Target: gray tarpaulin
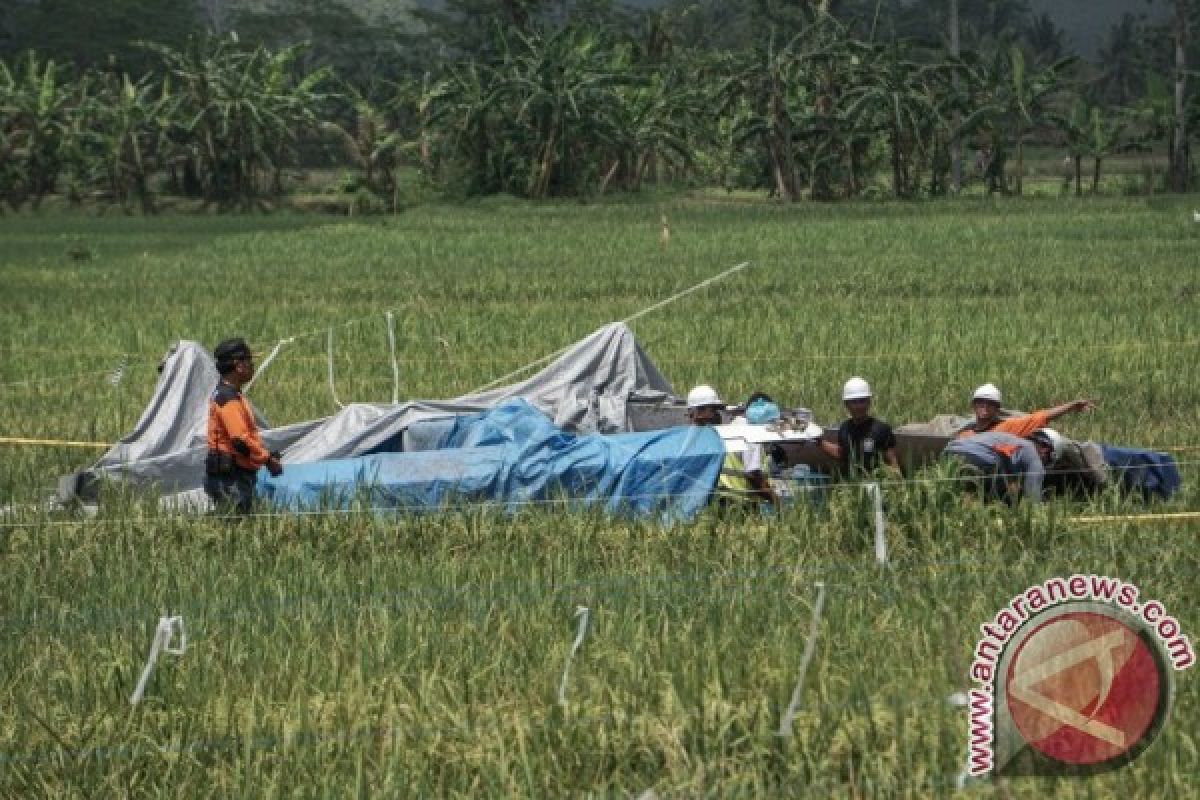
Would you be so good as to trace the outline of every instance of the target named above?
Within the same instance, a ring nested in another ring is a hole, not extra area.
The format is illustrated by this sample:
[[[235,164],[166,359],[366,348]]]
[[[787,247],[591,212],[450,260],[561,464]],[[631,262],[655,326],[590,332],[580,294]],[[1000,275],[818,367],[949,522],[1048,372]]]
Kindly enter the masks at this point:
[[[415,424],[486,410],[509,398],[521,397],[550,416],[558,426],[578,433],[632,431],[626,405],[630,398],[661,399],[673,394],[671,386],[638,344],[627,326],[615,322],[584,338],[551,364],[523,382],[443,401],[412,401],[400,404],[349,404],[331,417],[270,429],[260,417],[264,442],[269,449],[282,451],[284,464],[357,456],[373,452],[424,448],[419,434],[408,430]],[[210,353],[195,342],[181,342],[166,358],[152,399],[132,432],[113,447],[90,469],[60,479],[59,500],[95,501],[100,483],[107,479],[142,487],[156,486],[166,495],[177,495],[177,503],[202,506],[203,463],[206,447],[207,402],[218,378]]]

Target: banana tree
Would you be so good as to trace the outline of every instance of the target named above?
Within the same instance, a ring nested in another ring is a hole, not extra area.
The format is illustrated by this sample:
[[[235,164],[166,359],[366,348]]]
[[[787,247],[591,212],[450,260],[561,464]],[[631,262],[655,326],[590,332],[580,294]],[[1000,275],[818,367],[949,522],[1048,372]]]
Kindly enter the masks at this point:
[[[166,47],[152,46],[162,59],[180,94],[175,134],[189,164],[183,165],[197,174],[205,201],[223,206],[234,204],[247,209],[264,193],[279,194],[281,169],[295,154],[300,137],[317,129],[317,109],[328,97],[322,88],[332,75],[326,68],[303,74],[296,66],[304,48],[298,45],[274,53],[262,47],[245,50],[232,38],[221,40],[200,40],[179,51]]]
[[[1065,71],[1075,62],[1074,57],[1061,59],[1043,69],[1031,72],[1027,70],[1024,54],[1019,45],[1010,45],[1007,55],[1007,84],[1001,94],[1005,99],[1006,111],[1016,149],[1016,192],[1019,196],[1023,191],[1025,137],[1033,129],[1047,124],[1050,119],[1050,101],[1062,88]]]
[[[508,131],[504,108],[505,94],[495,67],[468,61],[465,65],[451,65],[443,77],[431,86],[423,99],[425,129],[441,140],[450,156],[458,162],[465,174],[468,192],[487,193],[512,189],[508,179],[512,166],[505,157],[505,142]]]
[[[386,113],[357,92],[353,92],[351,97],[355,118],[351,131],[334,122],[326,121],[320,123],[321,131],[338,140],[352,163],[361,170],[367,189],[388,203],[390,211],[397,211],[399,186],[397,176],[403,155],[415,147],[395,126]]]
[[[847,116],[854,121],[857,130],[883,135],[889,148],[894,192],[897,197],[908,198],[916,194],[920,185],[919,169],[923,162],[931,157],[937,146],[936,130],[948,128],[943,113],[942,96],[934,87],[948,67],[941,64],[923,64],[904,58],[895,45],[876,51],[860,73],[862,83],[847,92]]]
[[[734,140],[737,147],[757,143],[766,154],[774,190],[783,201],[794,201],[801,197],[801,180],[797,166],[794,128],[805,107],[813,106],[812,96],[805,89],[806,72],[796,53],[798,46],[798,36],[780,47],[776,46],[773,34],[761,49],[755,48],[742,57],[721,89],[722,102],[721,113],[726,114],[739,105],[749,112],[737,115]]]
[[[14,69],[0,61],[0,135],[0,192],[15,211],[28,200],[36,209],[45,196],[55,190],[73,134],[72,115],[88,94],[86,78],[67,84],[54,60],[42,61],[31,51]]]
[[[504,92],[515,113],[512,120],[522,133],[518,140],[525,148],[530,163],[525,194],[534,199],[545,197],[553,184],[563,189],[582,188],[581,179],[599,151],[610,148],[620,135],[617,116],[613,113],[620,103],[617,90],[629,82],[627,63],[602,36],[593,32],[566,28],[549,34],[518,34],[521,43],[504,71]]]
[[[967,78],[965,89],[970,113],[960,126],[961,133],[973,131],[980,136],[989,155],[987,168],[989,187],[1007,186],[1002,174],[1009,144],[1014,145],[1016,156],[1016,193],[1023,193],[1024,149],[1026,137],[1031,131],[1056,125],[1054,102],[1063,89],[1067,72],[1075,62],[1075,57],[1061,59],[1044,68],[1032,71],[1027,69],[1023,52],[1018,45],[1012,44],[1006,49],[998,49],[988,58],[975,53],[964,53],[959,61],[961,74]]]
[[[696,121],[701,114],[703,94],[699,87],[688,81],[684,69],[666,65],[649,75],[631,80],[629,84],[616,87],[613,92],[614,103],[610,111],[613,124],[607,128],[609,149],[598,192],[602,194],[618,171],[624,176],[624,189],[636,191],[651,170],[661,160],[673,166],[687,167],[693,165],[695,154],[692,139]],[[601,153],[605,148],[601,145],[597,148]]]
[[[145,76],[135,80],[126,75],[111,79],[101,89],[96,106],[97,138],[105,180],[112,197],[128,213],[131,199],[137,199],[144,214],[155,212],[154,197],[149,185],[151,176],[165,165],[170,155],[170,133],[177,103],[168,79],[158,83]]]
[[[1076,98],[1068,115],[1055,115],[1053,119],[1063,137],[1073,168],[1075,193],[1077,197],[1082,195],[1082,161],[1087,151],[1091,120],[1091,106],[1082,98]]]
[[[1104,159],[1118,151],[1122,144],[1128,120],[1119,114],[1106,114],[1101,108],[1093,107],[1090,111],[1087,127],[1086,154],[1093,159],[1093,169],[1091,190],[1093,194],[1098,193],[1101,176],[1101,168]]]

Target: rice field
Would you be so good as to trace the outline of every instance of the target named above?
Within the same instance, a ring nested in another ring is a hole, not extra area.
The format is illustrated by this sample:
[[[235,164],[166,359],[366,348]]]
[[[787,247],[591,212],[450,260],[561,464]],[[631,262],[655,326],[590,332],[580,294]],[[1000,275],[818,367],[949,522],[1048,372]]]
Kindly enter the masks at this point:
[[[840,384],[855,373],[872,381],[878,416],[897,424],[965,410],[974,385],[995,381],[1012,407],[1041,407],[1088,395],[1100,409],[1060,425],[1071,437],[1176,450],[1186,487],[1173,501],[1144,510],[1111,493],[1089,503],[1013,510],[965,503],[936,471],[887,491],[891,563],[874,565],[869,511],[861,491],[836,489],[823,509],[800,508],[771,519],[704,518],[675,528],[541,508],[510,517],[475,508],[435,517],[269,516],[237,524],[160,514],[150,498],[116,495],[91,521],[25,510],[0,520],[0,797],[623,796],[925,797],[952,794],[965,756],[965,714],[945,699],[961,689],[979,625],[1024,587],[1055,575],[1094,571],[1136,582],[1196,635],[1194,521],[1075,523],[1075,515],[1198,510],[1200,282],[1194,255],[1200,233],[1185,199],[968,199],[935,203],[781,207],[714,195],[636,203],[531,205],[498,199],[359,221],[314,216],[114,218],[63,215],[0,218],[0,436],[110,443],[132,427],[152,392],[157,361],[172,341],[247,336],[261,353],[295,335],[251,392],[274,425],[323,416],[336,410],[327,379],[330,328],[336,396],[342,401],[389,401],[393,391],[384,310],[395,311],[401,398],[444,398],[467,392],[745,260],[753,268],[634,322],[639,341],[680,393],[704,380],[734,400],[760,388],[831,423],[841,417]],[[1187,797],[1200,776],[1198,698],[1192,673],[1180,674],[1172,718],[1150,751],[1125,770],[1088,779],[1025,779],[968,785],[961,797]],[[0,445],[0,505],[23,507],[47,496],[57,476],[87,465],[97,448]],[[139,706],[129,704],[160,614],[185,618],[188,652],[162,656]],[[824,616],[791,739],[775,735],[798,678],[819,581],[826,585]],[[589,627],[562,685],[581,605],[589,609]],[[661,214],[671,220],[670,246],[660,246]]]

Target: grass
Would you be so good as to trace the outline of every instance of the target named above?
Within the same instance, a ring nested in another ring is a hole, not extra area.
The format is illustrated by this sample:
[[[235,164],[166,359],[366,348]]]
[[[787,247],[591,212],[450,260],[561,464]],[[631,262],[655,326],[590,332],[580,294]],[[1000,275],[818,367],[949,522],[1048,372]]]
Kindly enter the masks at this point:
[[[931,482],[888,492],[892,568],[872,566],[869,517],[858,492],[837,490],[823,514],[802,509],[773,520],[703,520],[675,529],[541,509],[509,518],[476,509],[435,517],[266,517],[235,526],[159,514],[145,498],[114,496],[98,518],[81,522],[22,510],[1,532],[0,796],[636,795],[911,796],[950,794],[964,755],[964,716],[944,699],[960,688],[979,625],[1019,590],[1054,575],[1093,570],[1136,582],[1194,633],[1197,556],[1189,523],[1076,525],[1066,504],[1016,511],[965,505],[947,484]],[[324,328],[362,317],[335,330],[337,391],[342,400],[386,401],[392,390],[382,309],[396,308],[402,397],[459,395],[745,259],[754,270],[635,322],[638,339],[679,390],[706,380],[734,399],[760,388],[835,421],[841,381],[861,373],[876,387],[878,415],[897,423],[962,409],[973,386],[994,380],[1014,407],[1042,406],[1087,394],[1102,404],[1097,414],[1063,420],[1070,436],[1146,446],[1198,446],[1196,227],[1186,200],[1008,199],[794,207],[664,197],[660,204],[530,205],[491,200],[359,222],[302,216],[130,219],[55,216],[0,219],[0,435],[112,441],[130,428],[153,390],[154,364],[170,341],[246,334],[263,352],[284,335],[315,332],[286,348],[252,393],[275,424],[330,414]],[[969,795],[1184,796],[1197,779],[1197,693],[1183,673],[1172,718],[1158,742],[1129,769],[1085,781],[1028,779],[970,789]],[[57,475],[87,464],[87,450],[6,447],[0,464],[0,505],[39,498]],[[774,736],[796,680],[818,579],[830,585],[824,620],[794,740]],[[183,614],[191,645],[183,658],[162,657],[142,706],[128,706],[158,615]],[[591,607],[593,626],[572,667],[565,710],[554,700],[580,605]],[[1196,467],[1184,463],[1186,491],[1163,510],[1197,509]],[[671,248],[658,248],[659,213],[671,217]],[[1136,511],[1110,494],[1086,510]],[[117,387],[105,379],[124,357],[130,365]]]

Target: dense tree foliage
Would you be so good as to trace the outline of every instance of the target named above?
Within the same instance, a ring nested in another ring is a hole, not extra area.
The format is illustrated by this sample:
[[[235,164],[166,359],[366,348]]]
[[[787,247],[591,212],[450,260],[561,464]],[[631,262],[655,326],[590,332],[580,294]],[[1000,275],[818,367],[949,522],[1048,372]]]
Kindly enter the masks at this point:
[[[950,191],[961,141],[990,191],[1023,192],[1027,144],[1053,144],[1068,156],[1076,192],[1082,192],[1082,160],[1090,158],[1095,191],[1105,159],[1126,148],[1166,145],[1165,181],[1177,188],[1187,185],[1195,103],[1185,102],[1197,9],[1185,0],[1174,0],[1170,19],[1127,16],[1115,25],[1096,65],[1070,56],[1063,32],[1023,0],[877,2],[873,0],[675,0],[631,6],[612,0],[444,0],[436,4],[374,3],[356,0],[199,0],[191,5],[165,0],[15,0],[0,11],[0,196],[14,209],[55,192],[153,211],[158,191],[192,194],[220,207],[250,207],[281,193],[285,168],[323,155],[360,172],[362,188],[394,210],[406,175],[458,192],[588,196],[664,181],[766,189],[784,200],[842,198],[883,191],[905,198]],[[959,29],[949,30],[950,7],[958,8]]]

